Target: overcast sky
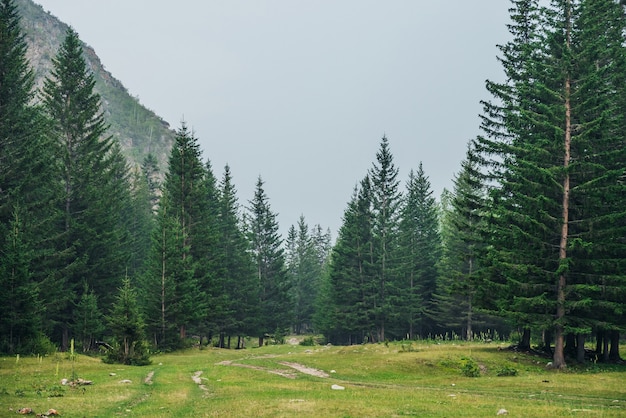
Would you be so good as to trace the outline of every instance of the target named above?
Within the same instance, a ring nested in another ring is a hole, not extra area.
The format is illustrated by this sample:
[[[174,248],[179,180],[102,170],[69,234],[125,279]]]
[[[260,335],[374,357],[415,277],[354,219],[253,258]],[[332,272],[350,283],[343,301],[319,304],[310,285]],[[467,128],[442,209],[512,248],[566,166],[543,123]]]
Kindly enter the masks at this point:
[[[35,0],[51,13],[74,27],[83,41],[93,47],[107,69],[126,86],[130,93],[178,129],[183,118],[199,138],[205,160],[210,158],[216,176],[221,179],[225,163],[230,165],[241,205],[249,205],[258,176],[262,176],[272,210],[277,213],[283,234],[303,214],[309,224],[330,228],[334,239],[354,187],[372,166],[383,135],[387,136],[404,187],[409,172],[422,162],[437,199],[444,187],[449,188],[466,150],[467,141],[479,133],[480,100],[488,98],[484,85],[485,79],[502,80],[502,70],[497,61],[497,44],[506,43],[509,0],[178,0]]]

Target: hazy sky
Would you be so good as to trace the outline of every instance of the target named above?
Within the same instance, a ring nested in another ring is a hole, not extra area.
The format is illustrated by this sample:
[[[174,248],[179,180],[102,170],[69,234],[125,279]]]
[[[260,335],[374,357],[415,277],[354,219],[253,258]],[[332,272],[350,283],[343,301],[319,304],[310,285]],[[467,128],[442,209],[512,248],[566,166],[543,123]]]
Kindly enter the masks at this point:
[[[404,187],[409,171],[422,163],[437,198],[450,183],[465,153],[467,141],[479,133],[480,100],[488,98],[483,82],[487,79],[502,80],[496,45],[506,42],[509,0],[178,0],[35,0],[51,13],[74,27],[83,41],[93,47],[107,69],[147,106],[178,129],[183,118],[199,138],[205,159],[210,159],[219,180],[226,162],[230,165],[241,205],[249,205],[258,176],[262,176],[272,209],[277,214],[283,233],[304,214],[308,224],[330,228],[334,238],[354,188],[374,162],[383,135],[387,136]]]

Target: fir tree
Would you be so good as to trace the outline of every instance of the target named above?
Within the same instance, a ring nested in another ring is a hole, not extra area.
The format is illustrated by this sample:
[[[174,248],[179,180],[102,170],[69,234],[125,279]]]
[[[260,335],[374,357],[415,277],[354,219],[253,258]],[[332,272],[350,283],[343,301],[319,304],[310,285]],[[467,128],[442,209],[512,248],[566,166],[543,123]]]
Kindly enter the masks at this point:
[[[319,251],[316,247],[316,243],[310,232],[304,216],[300,216],[296,229],[293,225],[290,229],[287,241],[287,263],[291,278],[292,299],[294,303],[294,321],[293,330],[297,334],[309,331],[312,326],[312,320],[315,308],[315,302],[321,278],[323,265],[320,261]]]
[[[397,271],[401,278],[396,285],[393,308],[398,318],[397,323],[399,327],[396,336],[401,337],[408,335],[411,340],[416,336],[423,336],[432,330],[436,318],[428,313],[432,308],[432,296],[435,290],[437,275],[437,265],[441,254],[441,241],[439,233],[439,224],[436,201],[432,195],[430,183],[420,162],[417,172],[410,172],[406,190],[406,194],[401,211],[398,235],[399,244],[398,255],[400,259]]]
[[[281,237],[278,232],[278,225],[275,213],[271,211],[268,198],[263,188],[263,180],[259,177],[256,186],[254,197],[250,203],[248,223],[248,235],[255,266],[258,286],[258,303],[259,315],[257,323],[257,333],[259,337],[259,345],[263,345],[263,339],[266,334],[274,334],[283,335],[288,329],[292,322],[291,302],[289,298],[289,286]]]
[[[55,225],[57,230],[53,235],[56,246],[51,268],[52,273],[42,284],[48,311],[48,318],[61,334],[62,349],[67,349],[69,341],[69,326],[76,295],[85,280],[96,293],[103,306],[109,306],[113,299],[109,289],[116,287],[127,266],[128,237],[127,226],[121,218],[121,212],[129,203],[128,169],[119,149],[106,134],[107,127],[101,107],[99,95],[94,92],[95,81],[84,60],[82,46],[76,32],[68,28],[65,38],[53,62],[53,68],[49,77],[44,81],[43,100],[44,107],[51,120],[51,136],[55,142],[56,157],[61,167],[59,182],[63,190],[57,202],[60,215]]]
[[[243,225],[236,191],[228,164],[224,169],[224,173],[219,186],[219,215],[220,241],[216,277],[218,286],[212,298],[217,306],[215,310],[216,329],[220,334],[220,344],[224,343],[223,338],[224,334],[238,336],[238,348],[243,348],[243,337],[256,332],[254,321],[258,314],[258,287],[253,260],[249,251],[247,239],[243,230]]]
[[[151,363],[147,350],[144,343],[144,325],[137,298],[137,294],[135,290],[132,286],[129,278],[125,278],[119,291],[111,313],[107,319],[108,324],[119,348],[113,350],[108,353],[105,361],[119,363],[129,365],[146,365]]]
[[[542,10],[541,31],[535,2],[515,2],[513,28],[532,28],[522,37],[515,37],[512,43],[520,53],[516,64],[511,60],[503,61],[509,80],[507,84],[490,90],[505,105],[497,107],[487,105],[483,127],[489,138],[479,138],[479,148],[486,159],[495,186],[490,193],[493,204],[490,227],[492,252],[491,262],[490,293],[498,296],[497,308],[526,323],[555,334],[553,365],[558,368],[565,367],[565,339],[590,332],[594,323],[594,316],[588,308],[593,303],[604,306],[612,296],[592,290],[604,287],[596,278],[611,277],[609,287],[619,289],[622,277],[608,260],[620,244],[605,253],[607,240],[614,239],[616,231],[608,226],[623,216],[623,192],[618,179],[623,168],[616,162],[622,158],[623,148],[623,99],[624,21],[618,6],[614,2],[586,0],[554,0],[550,7]]]
[[[10,299],[0,307],[0,322],[9,327],[17,324],[9,318],[23,320],[23,330],[15,329],[16,333],[2,333],[3,337],[8,336],[8,340],[3,341],[0,351],[17,349],[16,340],[9,335],[19,336],[20,350],[33,342],[40,331],[40,327],[31,328],[31,321],[39,322],[41,302],[38,295],[32,295],[39,290],[39,284],[48,272],[49,239],[53,234],[50,227],[54,214],[54,208],[49,204],[58,190],[55,180],[57,166],[52,156],[50,143],[46,133],[47,125],[40,108],[32,105],[34,97],[34,76],[26,57],[27,47],[20,26],[20,20],[15,2],[11,0],[1,0],[0,5],[0,256],[6,264],[0,266],[5,296]],[[18,308],[19,300],[10,296],[13,291],[20,293],[24,303],[36,303],[32,306],[24,305]]]
[[[206,247],[202,241],[207,238],[204,228],[210,220],[210,215],[207,210],[207,199],[205,183],[205,169],[201,161],[201,153],[197,139],[188,129],[184,122],[177,133],[170,157],[168,170],[163,188],[165,199],[162,203],[164,210],[163,214],[179,224],[179,248],[174,251],[181,257],[180,270],[175,271],[176,283],[176,319],[181,340],[186,338],[187,328],[198,324],[207,314],[207,305],[206,296],[203,291],[207,287],[205,283],[209,280],[209,266],[205,259]]]
[[[97,296],[93,290],[89,289],[88,285],[85,283],[81,296],[75,308],[75,313],[73,318],[74,322],[73,327],[74,333],[79,342],[84,352],[90,351],[96,348],[96,339],[102,336],[105,330],[104,318],[98,306],[97,300]]]
[[[8,234],[0,238],[0,286],[3,290],[0,294],[0,351],[11,354],[18,353],[27,354],[29,349],[34,348],[35,342],[41,334],[40,322],[42,314],[38,297],[38,290],[36,284],[32,279],[31,267],[33,252],[27,241],[24,241],[24,234],[22,230],[23,223],[21,219],[22,214],[18,207],[14,212],[14,219],[10,222]]]
[[[391,313],[392,305],[389,296],[390,292],[394,292],[397,280],[393,273],[396,268],[394,264],[394,253],[397,244],[396,240],[398,227],[399,209],[401,198],[399,190],[398,170],[393,163],[393,157],[390,151],[388,139],[383,135],[379,150],[376,155],[377,160],[372,166],[369,173],[371,184],[372,196],[373,222],[372,226],[374,265],[377,270],[376,277],[377,294],[374,301],[374,312],[377,331],[377,341],[385,341],[385,327]]]
[[[322,287],[323,292],[318,299],[316,325],[331,343],[352,344],[375,340],[375,301],[378,291],[374,265],[372,226],[373,221],[371,187],[369,177],[366,176],[361,182],[360,187],[356,188],[343,216],[343,220],[336,243],[331,251],[327,277]]]

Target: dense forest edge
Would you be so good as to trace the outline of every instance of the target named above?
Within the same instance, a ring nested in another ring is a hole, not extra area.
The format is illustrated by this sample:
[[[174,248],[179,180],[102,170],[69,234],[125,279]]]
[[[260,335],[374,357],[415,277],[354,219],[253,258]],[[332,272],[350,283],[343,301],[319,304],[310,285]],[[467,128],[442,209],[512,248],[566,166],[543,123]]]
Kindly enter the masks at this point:
[[[403,182],[394,163],[391,140],[384,135],[370,167],[349,196],[336,239],[321,225],[310,226],[303,214],[283,238],[262,177],[257,178],[253,199],[241,205],[228,164],[217,177],[209,159],[203,157],[198,140],[183,122],[168,143],[167,124],[128,95],[71,27],[55,25],[56,40],[44,66],[37,57],[45,56],[33,33],[46,30],[51,17],[28,0],[0,0],[0,289],[0,353],[38,354],[75,349],[92,354],[105,350],[104,361],[141,365],[150,363],[150,353],[176,350],[193,344],[242,349],[252,336],[260,345],[282,342],[288,333],[323,335],[324,342],[345,345],[424,339],[513,340],[513,349],[549,354],[554,368],[562,369],[570,362],[622,362],[618,346],[626,324],[626,24],[624,6],[611,0],[554,0],[545,8],[536,0],[511,0],[510,41],[496,48],[506,81],[487,81],[479,136],[467,142],[467,154],[453,180],[454,188],[436,199],[420,162]],[[127,136],[119,132],[130,127],[142,134]]]

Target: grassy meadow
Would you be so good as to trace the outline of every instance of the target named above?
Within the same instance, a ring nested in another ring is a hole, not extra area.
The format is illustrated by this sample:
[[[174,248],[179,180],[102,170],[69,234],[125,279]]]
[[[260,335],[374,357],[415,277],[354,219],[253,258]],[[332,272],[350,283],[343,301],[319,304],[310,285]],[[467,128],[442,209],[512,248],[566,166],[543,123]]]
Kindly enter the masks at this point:
[[[626,417],[626,366],[597,365],[573,366],[561,372],[545,368],[547,359],[501,350],[497,343],[437,343],[432,341],[361,345],[348,347],[328,346],[276,345],[240,350],[196,348],[174,353],[152,356],[152,365],[140,367],[104,364],[99,358],[61,353],[44,357],[0,357],[0,417],[15,416],[20,408],[28,407],[39,414],[53,408],[63,417],[392,417],[479,417],[496,416],[499,410],[506,409],[509,416],[522,417]],[[89,385],[71,387],[60,383],[62,379],[72,380],[78,377],[93,382]],[[334,384],[344,389],[330,389]]]

